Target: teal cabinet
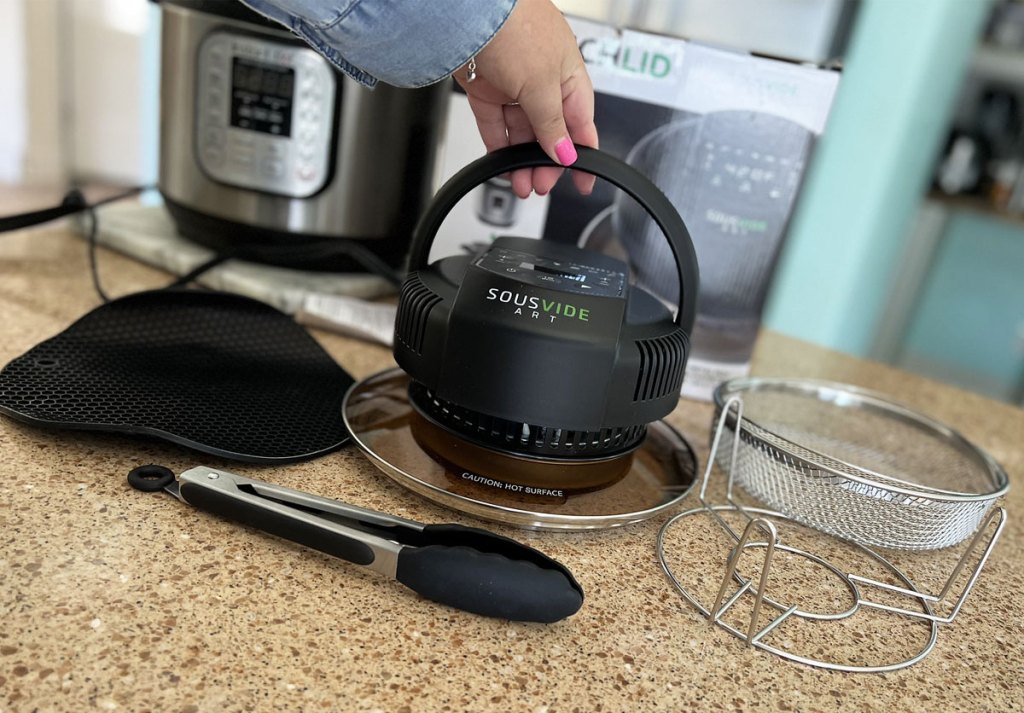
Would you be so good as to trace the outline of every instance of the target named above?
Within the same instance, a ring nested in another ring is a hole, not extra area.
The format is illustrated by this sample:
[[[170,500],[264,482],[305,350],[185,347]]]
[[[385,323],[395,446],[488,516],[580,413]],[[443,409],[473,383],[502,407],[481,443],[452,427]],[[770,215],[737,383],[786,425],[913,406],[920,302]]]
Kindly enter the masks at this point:
[[[1024,393],[1024,224],[965,210],[952,209],[914,307],[910,313],[902,343],[898,345],[894,360],[897,365],[1005,400],[1021,403]]]
[[[897,268],[921,197],[930,182],[935,159],[944,143],[962,79],[968,68],[990,3],[970,0],[865,0],[859,10],[837,95],[823,138],[816,150],[778,268],[764,319],[765,327],[856,356],[870,356],[879,327],[889,308],[889,296],[901,276]]]

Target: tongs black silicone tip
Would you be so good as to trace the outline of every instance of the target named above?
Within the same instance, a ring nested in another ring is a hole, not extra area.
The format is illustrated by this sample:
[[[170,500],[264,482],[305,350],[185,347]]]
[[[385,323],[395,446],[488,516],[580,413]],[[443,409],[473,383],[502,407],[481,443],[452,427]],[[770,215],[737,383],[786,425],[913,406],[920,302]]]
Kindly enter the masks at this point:
[[[456,525],[426,525],[207,467],[192,468],[174,479],[170,471],[159,466],[142,466],[129,475],[129,484],[141,490],[163,489],[191,505],[377,571],[395,579],[427,599],[476,614],[516,621],[552,623],[578,612],[583,602],[583,591],[567,568],[533,548],[484,530]]]
[[[536,550],[509,539],[483,530],[455,525],[431,525],[424,528],[423,535],[434,543],[409,549],[399,555],[396,579],[414,591],[431,600],[477,614],[516,621],[550,623],[569,617],[580,609],[584,598],[582,589],[566,567]]]

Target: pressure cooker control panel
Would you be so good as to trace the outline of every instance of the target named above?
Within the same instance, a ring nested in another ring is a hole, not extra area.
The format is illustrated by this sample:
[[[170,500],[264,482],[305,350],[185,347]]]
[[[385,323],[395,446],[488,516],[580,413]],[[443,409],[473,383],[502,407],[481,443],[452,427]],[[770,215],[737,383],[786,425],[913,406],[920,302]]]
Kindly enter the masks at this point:
[[[227,184],[293,197],[307,197],[321,190],[329,179],[336,87],[336,78],[328,63],[311,49],[217,30],[206,37],[199,49],[196,104],[195,149],[200,166],[210,177]]]

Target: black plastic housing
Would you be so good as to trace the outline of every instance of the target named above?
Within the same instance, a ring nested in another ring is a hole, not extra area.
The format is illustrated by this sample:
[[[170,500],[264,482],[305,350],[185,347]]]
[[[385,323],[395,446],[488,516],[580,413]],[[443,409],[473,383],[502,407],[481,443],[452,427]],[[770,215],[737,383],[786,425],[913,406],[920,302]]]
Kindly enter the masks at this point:
[[[651,422],[669,413],[677,403],[689,342],[685,330],[674,322],[670,310],[643,289],[626,284],[618,295],[593,295],[542,287],[518,272],[502,275],[480,267],[489,252],[509,249],[543,259],[587,265],[625,274],[627,266],[612,258],[571,246],[523,238],[498,238],[488,252],[474,258],[460,256],[444,259],[409,276],[402,291],[396,323],[395,357],[401,367],[440,398],[478,412],[508,420],[578,431],[591,431]],[[573,316],[552,313],[556,305],[575,307]],[[513,294],[510,302],[487,298],[494,295]]]

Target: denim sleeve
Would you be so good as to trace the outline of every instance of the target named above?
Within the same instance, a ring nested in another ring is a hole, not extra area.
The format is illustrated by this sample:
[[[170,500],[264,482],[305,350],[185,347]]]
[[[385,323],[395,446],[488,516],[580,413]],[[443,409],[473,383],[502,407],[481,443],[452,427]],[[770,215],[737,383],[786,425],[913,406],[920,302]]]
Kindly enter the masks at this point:
[[[420,87],[442,80],[482,49],[502,26],[514,7],[516,0],[242,0],[250,7],[261,14],[284,25],[307,42],[340,69],[364,85],[373,86],[379,80],[399,87]]]

